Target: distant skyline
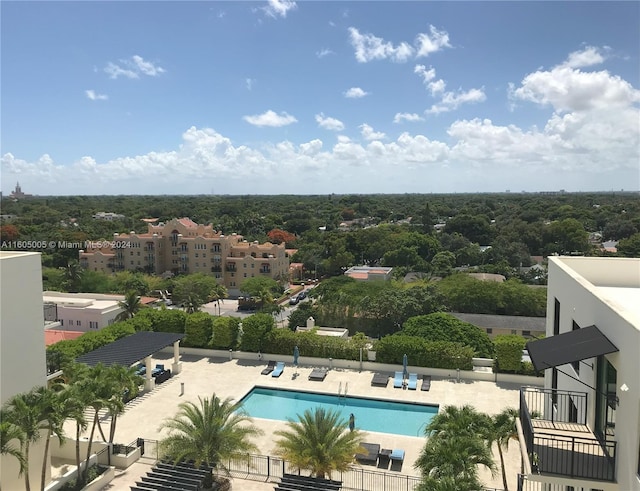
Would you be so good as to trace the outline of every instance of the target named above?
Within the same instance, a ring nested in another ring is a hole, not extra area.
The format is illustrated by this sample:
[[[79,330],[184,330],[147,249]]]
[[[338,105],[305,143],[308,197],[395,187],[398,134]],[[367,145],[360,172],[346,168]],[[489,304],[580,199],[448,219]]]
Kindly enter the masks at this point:
[[[0,4],[2,36],[1,178],[3,195],[8,195],[19,180],[24,192],[38,195],[171,194],[251,194],[440,193],[639,190],[640,186],[640,2],[324,2],[272,0],[261,2],[108,2],[4,1]]]

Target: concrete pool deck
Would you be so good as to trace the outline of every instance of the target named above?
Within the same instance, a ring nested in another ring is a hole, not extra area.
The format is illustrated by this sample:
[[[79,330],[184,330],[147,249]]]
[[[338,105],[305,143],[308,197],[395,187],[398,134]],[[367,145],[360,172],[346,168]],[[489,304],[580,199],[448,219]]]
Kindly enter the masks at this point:
[[[199,397],[210,397],[214,392],[218,397],[239,400],[255,386],[304,390],[334,394],[348,382],[348,394],[362,397],[440,405],[471,405],[480,411],[493,415],[508,407],[519,407],[519,385],[481,381],[463,381],[459,383],[433,378],[430,391],[395,389],[391,376],[387,388],[370,386],[373,372],[332,368],[323,382],[307,380],[312,367],[300,366],[297,371],[290,363],[279,378],[260,375],[267,362],[187,355],[182,355],[182,372],[128,404],[125,413],[118,418],[115,442],[127,444],[138,438],[158,440],[166,435],[161,429],[162,421],[177,414],[179,403],[188,401],[197,403]],[[406,450],[401,473],[419,476],[413,466],[425,442],[424,436],[409,437],[385,433],[366,432],[365,442],[381,444],[381,448],[398,448]],[[255,418],[254,423],[265,433],[254,441],[262,455],[273,454],[274,444],[273,431],[286,428],[284,422]],[[118,475],[110,489],[126,489],[149,470],[149,465],[138,463]],[[516,440],[511,442],[505,456],[509,487],[515,490],[517,473],[520,469],[519,445]],[[503,488],[498,456],[494,447],[494,454],[498,471],[494,477],[484,468],[479,469],[481,481],[488,487]],[[234,478],[233,489],[252,491],[272,489],[274,485]],[[170,354],[158,353],[154,358],[159,362],[171,362]],[[364,470],[380,470],[372,465],[363,465]],[[389,421],[389,430],[393,431],[393,421]],[[184,384],[184,395],[181,395],[181,384]],[[68,434],[74,433],[69,426]]]

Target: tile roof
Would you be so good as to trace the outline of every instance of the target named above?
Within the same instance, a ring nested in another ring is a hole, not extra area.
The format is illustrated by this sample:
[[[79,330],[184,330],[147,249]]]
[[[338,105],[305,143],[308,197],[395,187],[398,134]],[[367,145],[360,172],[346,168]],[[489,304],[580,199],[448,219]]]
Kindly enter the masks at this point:
[[[45,345],[49,346],[64,340],[70,340],[75,339],[83,335],[85,333],[81,331],[70,331],[50,329],[45,329]]]

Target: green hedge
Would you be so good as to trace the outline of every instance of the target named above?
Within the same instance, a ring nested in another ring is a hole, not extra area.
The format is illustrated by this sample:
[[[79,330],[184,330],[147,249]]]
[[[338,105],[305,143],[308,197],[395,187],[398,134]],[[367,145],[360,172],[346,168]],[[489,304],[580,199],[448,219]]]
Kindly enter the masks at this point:
[[[428,341],[420,337],[398,334],[387,336],[376,342],[375,346],[376,352],[376,362],[402,365],[404,354],[407,354],[409,365],[434,368],[472,370],[474,352],[473,348],[457,343],[446,341]]]
[[[357,335],[349,339],[318,335],[315,330],[300,332],[294,332],[287,329],[277,329],[268,333],[265,338],[263,348],[266,353],[289,355],[293,355],[294,346],[298,346],[300,356],[354,360],[359,360],[360,354],[360,348],[365,346],[367,339],[362,335]],[[366,352],[364,352],[363,357],[366,361]]]
[[[495,360],[495,369],[499,372],[509,372],[516,373],[522,369],[522,353],[526,343],[526,339],[520,336],[514,335],[499,335],[495,337],[494,342],[496,355]]]

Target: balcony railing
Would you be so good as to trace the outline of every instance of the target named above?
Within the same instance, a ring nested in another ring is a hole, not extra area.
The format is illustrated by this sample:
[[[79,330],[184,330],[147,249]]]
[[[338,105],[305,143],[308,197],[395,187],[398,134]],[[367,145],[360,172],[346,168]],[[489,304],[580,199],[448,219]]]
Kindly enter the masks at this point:
[[[604,481],[615,481],[616,441],[601,441],[596,438],[586,424],[587,393],[571,392],[548,389],[522,388],[520,394],[520,407],[519,416],[532,470],[537,473]]]

